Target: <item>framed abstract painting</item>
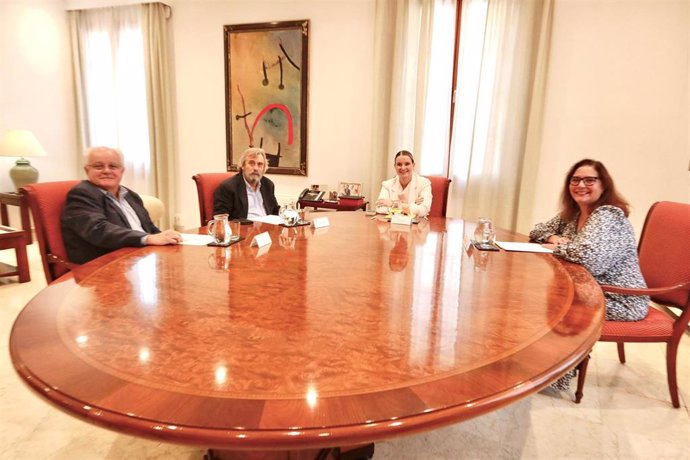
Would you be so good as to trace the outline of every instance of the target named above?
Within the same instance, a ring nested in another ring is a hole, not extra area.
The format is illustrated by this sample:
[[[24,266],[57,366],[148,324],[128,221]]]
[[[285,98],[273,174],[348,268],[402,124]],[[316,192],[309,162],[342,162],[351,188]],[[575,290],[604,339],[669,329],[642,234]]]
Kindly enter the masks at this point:
[[[309,20],[292,21],[224,26],[225,58],[226,122],[227,171],[239,171],[238,161],[243,151],[250,147],[260,147],[267,153],[268,173],[296,175],[307,175],[307,111],[308,89],[308,42]]]

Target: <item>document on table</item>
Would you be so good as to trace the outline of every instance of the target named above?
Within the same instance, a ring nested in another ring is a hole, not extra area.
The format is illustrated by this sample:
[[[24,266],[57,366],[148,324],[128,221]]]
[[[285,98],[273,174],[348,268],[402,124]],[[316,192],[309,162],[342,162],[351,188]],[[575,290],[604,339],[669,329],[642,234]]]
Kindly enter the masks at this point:
[[[515,242],[511,242],[495,241],[495,244],[505,251],[525,252],[544,253],[552,253],[552,250],[544,247],[539,244],[535,243]]]
[[[266,223],[276,225],[280,225],[284,223],[283,219],[279,216],[275,215],[267,215],[269,216],[259,217],[254,217],[249,219],[255,222],[257,222]]]
[[[178,244],[187,245],[203,246],[210,243],[214,240],[212,236],[208,235],[198,234],[192,234],[182,233],[182,241]]]

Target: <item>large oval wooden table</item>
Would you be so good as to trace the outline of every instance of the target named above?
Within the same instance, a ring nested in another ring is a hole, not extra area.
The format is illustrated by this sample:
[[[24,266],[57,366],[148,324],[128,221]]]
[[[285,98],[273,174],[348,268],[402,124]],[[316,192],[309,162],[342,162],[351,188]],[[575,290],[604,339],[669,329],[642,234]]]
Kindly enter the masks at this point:
[[[596,283],[582,267],[558,260],[550,254],[465,251],[463,242],[475,226],[458,219],[432,219],[406,228],[354,213],[327,213],[331,226],[288,228],[260,223],[242,227],[243,240],[227,249],[202,246],[151,247],[119,250],[83,266],[40,292],[19,315],[11,333],[10,352],[17,372],[37,393],[78,418],[122,432],[173,442],[232,450],[273,449],[296,450],[362,444],[451,424],[491,411],[539,390],[582,360],[597,340],[603,319],[603,297]],[[261,249],[249,245],[254,234],[268,231],[274,243]],[[525,240],[524,236],[499,231],[499,239]]]

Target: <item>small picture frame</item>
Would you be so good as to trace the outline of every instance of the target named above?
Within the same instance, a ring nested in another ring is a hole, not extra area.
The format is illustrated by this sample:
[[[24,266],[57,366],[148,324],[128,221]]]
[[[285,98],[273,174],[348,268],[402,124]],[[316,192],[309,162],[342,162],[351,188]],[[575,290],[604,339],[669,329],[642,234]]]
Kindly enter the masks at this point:
[[[340,197],[351,198],[361,198],[362,185],[361,183],[341,182],[340,181],[338,189],[338,194]]]

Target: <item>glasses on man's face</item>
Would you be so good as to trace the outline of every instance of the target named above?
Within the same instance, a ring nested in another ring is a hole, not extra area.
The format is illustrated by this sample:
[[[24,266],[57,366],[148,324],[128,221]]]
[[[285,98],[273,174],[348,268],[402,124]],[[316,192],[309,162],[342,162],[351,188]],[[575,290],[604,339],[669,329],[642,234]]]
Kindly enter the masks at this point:
[[[599,178],[597,177],[590,176],[586,177],[572,176],[569,182],[571,186],[578,186],[582,181],[586,186],[590,186],[594,185]]]
[[[122,169],[122,165],[121,164],[113,163],[96,163],[88,165],[88,167],[93,169],[97,171],[102,171],[106,169],[114,170],[114,171]]]

